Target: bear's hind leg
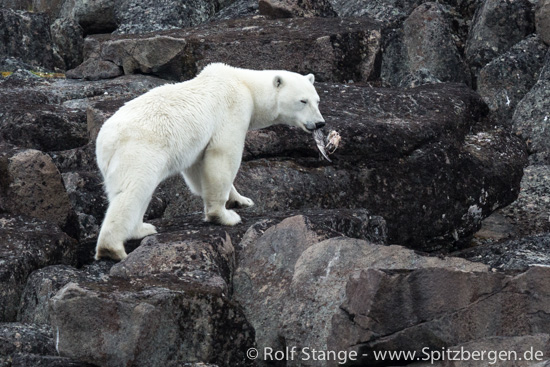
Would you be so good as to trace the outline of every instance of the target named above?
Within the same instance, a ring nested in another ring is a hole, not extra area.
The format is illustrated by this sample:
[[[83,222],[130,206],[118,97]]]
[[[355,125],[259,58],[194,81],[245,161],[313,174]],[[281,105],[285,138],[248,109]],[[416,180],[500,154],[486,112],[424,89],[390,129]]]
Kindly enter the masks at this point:
[[[122,260],[127,257],[124,246],[124,240],[136,238],[142,238],[150,234],[156,233],[154,226],[142,222],[144,213],[153,192],[156,186],[156,180],[152,180],[154,175],[150,175],[149,177],[122,185],[122,190],[110,197],[112,197],[101,228],[98,239],[95,258],[97,260],[103,257],[107,257],[117,260]]]
[[[234,186],[233,184],[230,191],[229,198],[229,199],[226,204],[226,208],[237,208],[250,207],[254,205],[254,202],[250,199],[244,196],[240,195]]]

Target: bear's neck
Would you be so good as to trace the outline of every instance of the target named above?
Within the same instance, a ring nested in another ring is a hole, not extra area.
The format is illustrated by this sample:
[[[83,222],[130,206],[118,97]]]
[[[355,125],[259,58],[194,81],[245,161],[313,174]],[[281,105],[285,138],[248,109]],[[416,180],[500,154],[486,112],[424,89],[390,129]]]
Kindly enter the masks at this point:
[[[245,73],[240,73],[239,77],[248,88],[251,94],[254,106],[249,127],[249,130],[254,130],[264,128],[276,124],[278,116],[277,113],[277,98],[274,92],[272,78],[266,78],[264,72],[247,70]]]

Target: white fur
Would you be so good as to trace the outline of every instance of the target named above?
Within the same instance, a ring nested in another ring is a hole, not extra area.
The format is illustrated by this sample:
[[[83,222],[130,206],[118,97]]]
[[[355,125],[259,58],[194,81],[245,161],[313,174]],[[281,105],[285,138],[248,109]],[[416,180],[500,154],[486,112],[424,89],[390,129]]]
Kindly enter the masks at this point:
[[[180,173],[193,193],[203,198],[205,211],[205,220],[227,225],[236,225],[241,219],[235,211],[226,209],[226,205],[252,206],[252,200],[240,195],[232,184],[240,165],[247,130],[261,128],[281,123],[300,127],[306,131],[315,127],[315,123],[324,122],[318,108],[319,97],[313,86],[314,75],[304,76],[286,71],[257,71],[235,68],[222,64],[210,64],[196,78],[182,83],[160,86],[127,103],[105,122],[98,135],[96,147],[97,161],[104,179],[109,205],[99,236],[96,251],[96,260],[103,256],[121,260],[127,256],[123,245],[125,240],[141,238],[156,232],[155,227],[143,222],[143,216],[153,193],[158,184],[168,177]]]

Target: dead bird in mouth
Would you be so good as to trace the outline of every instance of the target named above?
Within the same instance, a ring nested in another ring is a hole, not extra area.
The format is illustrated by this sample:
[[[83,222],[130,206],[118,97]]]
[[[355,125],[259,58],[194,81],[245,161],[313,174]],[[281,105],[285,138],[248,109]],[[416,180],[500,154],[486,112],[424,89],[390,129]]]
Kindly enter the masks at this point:
[[[338,147],[341,139],[339,133],[333,130],[329,133],[327,137],[325,137],[321,129],[317,129],[313,131],[313,136],[316,143],[318,149],[323,157],[330,162],[332,162],[328,155],[333,154]]]

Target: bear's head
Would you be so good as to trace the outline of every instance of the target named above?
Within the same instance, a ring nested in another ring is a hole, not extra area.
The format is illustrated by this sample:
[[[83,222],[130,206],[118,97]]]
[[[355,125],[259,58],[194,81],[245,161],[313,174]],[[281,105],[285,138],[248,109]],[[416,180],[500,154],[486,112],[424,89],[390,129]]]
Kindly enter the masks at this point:
[[[291,72],[284,72],[276,75],[273,80],[273,85],[277,92],[277,96],[278,122],[302,128],[305,132],[310,132],[325,125],[325,121],[319,110],[319,106],[320,98],[314,87],[314,75],[310,74],[305,76]]]

